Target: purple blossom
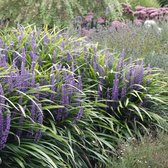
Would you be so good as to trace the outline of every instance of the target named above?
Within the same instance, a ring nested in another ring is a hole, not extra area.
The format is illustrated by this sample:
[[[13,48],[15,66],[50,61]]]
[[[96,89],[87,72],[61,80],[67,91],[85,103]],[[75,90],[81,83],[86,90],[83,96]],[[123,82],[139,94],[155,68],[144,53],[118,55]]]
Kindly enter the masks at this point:
[[[71,69],[73,73],[75,70],[74,60],[73,62],[72,60]]]
[[[1,144],[1,140],[3,137],[3,125],[4,121],[3,112],[3,106],[5,102],[5,99],[1,96],[4,96],[4,92],[1,83],[0,86],[0,151],[2,149],[1,145],[4,145],[2,144]]]
[[[11,68],[10,70],[8,80],[8,89],[9,91],[13,90],[14,85],[13,82],[13,74]]]
[[[44,118],[41,108],[42,110],[41,104],[39,104],[36,112],[36,122],[40,124],[43,124],[43,116]],[[41,130],[39,129],[35,134],[35,142],[37,142],[41,137]]]
[[[0,57],[0,66],[5,68],[6,69],[7,68],[7,64],[6,57],[4,54],[1,54]]]
[[[67,56],[67,62],[70,62],[72,59],[72,57],[70,53],[68,51]]]
[[[33,72],[35,70],[36,58],[36,54],[32,51],[31,50],[30,55],[32,62],[32,68],[31,66]]]
[[[75,120],[80,120],[83,115],[84,110],[83,107],[80,107],[79,112],[78,111],[76,118],[75,116]]]
[[[62,49],[63,51],[65,47],[65,44],[63,40],[60,44],[60,46]]]
[[[113,109],[116,110],[117,108],[117,103],[119,96],[119,83],[118,74],[115,74],[115,79],[113,81],[112,95],[112,100],[114,101],[113,104]]]
[[[62,104],[66,106],[67,105],[69,104],[69,98],[67,92],[67,88],[65,84],[62,84],[62,93],[61,91],[62,95],[62,99],[60,100],[62,100]]]
[[[2,39],[0,37],[0,47],[3,48],[4,43]]]
[[[32,51],[35,52],[36,52],[36,46],[37,48],[36,43],[35,36],[35,32],[33,32],[31,38],[31,43]]]
[[[32,76],[31,85],[33,88],[35,85],[35,72],[36,71],[32,72]]]
[[[30,74],[28,70],[25,69],[23,73],[21,71],[20,80],[19,78],[20,82],[21,90],[24,91],[26,91],[30,84],[29,83]]]
[[[121,100],[123,100],[127,92],[126,84],[124,80],[123,81],[123,86],[121,92]]]
[[[48,45],[48,44],[50,41],[47,34],[45,32],[43,39],[43,43],[44,45]]]
[[[4,120],[3,119],[3,123],[4,124],[0,125],[0,127],[3,127],[2,137],[1,135],[0,139],[0,150],[4,148],[7,141],[7,140],[9,133],[10,129],[11,117],[10,113],[7,113],[7,114]]]
[[[4,93],[3,88],[0,82],[0,105],[4,104],[5,104],[5,100],[3,96],[4,96]],[[1,107],[2,106],[0,106],[0,107]]]
[[[19,46],[23,38],[23,35],[19,35],[17,38]]]
[[[96,72],[97,70],[97,65],[98,67],[97,62],[97,49],[95,47],[94,49],[93,62],[93,67]]]
[[[82,80],[81,76],[78,76],[78,89],[82,90],[83,88]]]
[[[1,83],[0,86],[0,150],[4,148],[7,140],[10,128],[11,117],[9,111],[6,116],[4,116],[3,111],[4,111],[3,106],[5,103],[5,99],[2,97],[4,96],[4,92]]]
[[[56,59],[57,55],[56,50],[54,48],[53,55],[53,63],[55,64],[56,63]]]
[[[26,58],[26,53],[25,48],[22,48],[22,56],[21,69],[21,74],[23,75],[25,70]]]
[[[117,101],[118,100],[119,92],[119,83],[118,74],[115,74],[115,80],[114,78],[113,83],[112,96],[112,100]]]

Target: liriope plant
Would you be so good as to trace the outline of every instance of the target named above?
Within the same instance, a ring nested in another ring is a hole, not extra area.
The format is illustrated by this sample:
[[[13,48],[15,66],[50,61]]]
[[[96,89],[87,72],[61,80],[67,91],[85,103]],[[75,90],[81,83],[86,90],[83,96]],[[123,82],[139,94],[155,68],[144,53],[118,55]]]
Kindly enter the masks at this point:
[[[8,167],[15,164],[21,167],[32,167],[36,164],[43,167],[88,167],[112,164],[108,158],[115,154],[115,148],[119,139],[131,136],[141,137],[146,132],[148,132],[150,127],[166,126],[166,120],[156,113],[149,111],[151,106],[157,101],[164,102],[157,98],[153,97],[151,93],[155,94],[153,89],[157,82],[155,78],[156,74],[151,70],[150,66],[145,66],[142,60],[132,62],[125,59],[125,52],[124,49],[120,57],[113,57],[109,51],[104,52],[97,50],[97,46],[89,43],[83,38],[69,36],[66,31],[58,32],[54,29],[50,31],[44,30],[40,30],[35,27],[28,26],[28,27],[19,27],[18,29],[2,34],[0,40],[1,55],[0,62],[0,78],[1,88],[0,93],[1,109],[1,134],[3,135],[0,140],[1,146],[0,156],[2,161],[2,165]],[[12,154],[12,147],[15,153],[11,155],[10,162],[5,161],[11,152]],[[37,161],[38,157],[42,159]],[[27,156],[31,157],[28,160]]]

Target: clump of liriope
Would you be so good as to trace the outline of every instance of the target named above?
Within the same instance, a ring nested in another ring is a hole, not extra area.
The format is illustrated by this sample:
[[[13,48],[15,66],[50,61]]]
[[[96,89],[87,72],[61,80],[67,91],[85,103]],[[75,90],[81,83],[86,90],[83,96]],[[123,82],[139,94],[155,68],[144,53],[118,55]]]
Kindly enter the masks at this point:
[[[156,99],[152,97],[150,93],[158,95],[160,89],[155,90],[158,86],[155,78],[152,78],[157,74],[151,68],[149,63],[146,67],[143,60],[132,61],[128,59],[125,62],[125,51],[124,49],[119,59],[115,59],[108,51],[105,52],[104,57],[99,57],[99,62],[97,59],[93,59],[92,66],[88,71],[89,71],[87,78],[90,78],[90,81],[96,80],[98,84],[94,88],[97,92],[97,97],[92,96],[91,99],[96,101],[96,106],[98,106],[95,110],[99,111],[99,109],[103,110],[109,115],[115,118],[115,122],[117,120],[119,124],[115,124],[118,128],[120,123],[124,129],[120,131],[124,134],[129,134],[126,136],[132,136],[136,134],[138,137],[144,134],[145,130],[148,134],[149,128],[155,127],[155,122],[163,123],[167,120],[162,120],[160,116],[155,113],[152,113],[150,109]],[[127,130],[125,133],[122,131],[126,129]],[[100,102],[100,108],[99,106]],[[106,105],[106,107],[103,106]]]
[[[31,149],[27,142],[38,142],[40,148],[43,146],[52,161],[61,165],[76,167],[88,167],[91,165],[105,165],[109,162],[108,157],[114,153],[117,142],[119,138],[127,136],[140,136],[152,126],[161,125],[165,120],[154,113],[148,111],[153,101],[150,92],[155,82],[154,76],[150,66],[145,67],[142,59],[135,62],[124,61],[125,53],[124,49],[119,59],[111,56],[110,52],[101,53],[95,46],[88,43],[83,39],[71,37],[66,33],[56,32],[54,30],[50,32],[33,29],[30,27],[21,27],[1,36],[0,46],[1,50],[1,67],[0,71],[1,95],[1,117],[3,120],[1,127],[1,145],[2,153],[6,151],[2,158],[8,157],[8,153],[14,146],[16,154],[26,146],[27,150],[22,157],[27,155]],[[10,163],[15,160],[20,163],[25,164],[24,158],[20,159],[13,156]],[[15,145],[17,141],[14,136],[21,141],[21,147],[16,150]],[[50,160],[46,157],[45,164],[50,166]],[[47,143],[54,146],[47,150]],[[37,161],[31,160],[33,166]],[[54,149],[58,148],[56,152],[50,152]],[[7,166],[4,160],[3,164]],[[56,154],[56,158],[52,157]]]

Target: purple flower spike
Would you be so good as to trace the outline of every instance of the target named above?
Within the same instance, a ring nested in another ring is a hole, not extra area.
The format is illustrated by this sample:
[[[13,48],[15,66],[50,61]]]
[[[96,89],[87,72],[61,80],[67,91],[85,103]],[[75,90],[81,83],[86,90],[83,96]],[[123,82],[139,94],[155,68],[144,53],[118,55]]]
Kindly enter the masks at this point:
[[[18,41],[19,46],[21,42],[23,37],[21,36],[23,35],[20,35],[17,37]]]
[[[123,86],[121,92],[121,100],[123,100],[127,92],[126,84],[124,80],[123,82]]]
[[[82,90],[83,88],[82,80],[81,76],[78,76],[78,89]]]
[[[3,112],[3,107],[2,106],[5,102],[4,98],[2,97],[0,97],[0,150],[2,149],[4,144],[1,144],[2,142],[1,143],[3,136],[3,125],[4,121]],[[0,86],[0,96],[4,96],[4,92],[1,83]]]
[[[5,104],[5,99],[1,96],[4,96],[4,93],[3,88],[0,82],[0,108],[2,104]]]
[[[67,93],[67,89],[65,85],[66,84],[62,84],[62,104],[64,105],[68,105],[69,103],[69,98]]]
[[[131,77],[130,86],[132,90],[134,88],[135,80],[136,73],[135,69],[136,71],[135,67],[132,67],[131,72]]]
[[[2,39],[0,37],[0,47],[3,48],[4,43]]]
[[[71,66],[72,68],[71,69],[73,73],[75,71],[75,67],[74,62],[73,60]]]
[[[56,50],[54,48],[53,57],[53,63],[55,64],[56,63],[56,59],[57,55]]]
[[[65,47],[65,44],[63,40],[60,44],[60,46],[62,49],[63,51]]]
[[[36,54],[32,51],[31,50],[30,55],[32,62],[32,71],[36,70],[35,69],[36,59]]]
[[[43,124],[43,120],[44,116],[43,115],[42,110],[39,109],[42,109],[41,105],[39,104],[37,109],[36,116],[36,122],[40,124]],[[35,135],[35,140],[34,138],[35,142],[39,141],[39,139],[40,139],[42,134],[41,131],[42,130],[38,130]]]
[[[3,135],[3,126],[4,120],[3,115],[1,110],[0,112],[0,150],[3,148],[4,144],[2,143]]]
[[[10,128],[11,117],[9,112],[8,114],[7,112],[7,114],[5,117],[3,113],[4,108],[3,110],[3,106],[5,103],[5,99],[3,98],[4,94],[4,93],[1,83],[0,85],[0,150],[4,148],[7,140]]]
[[[35,35],[32,35],[35,33],[32,34],[31,45],[33,52],[36,52],[36,44]]]
[[[13,82],[13,74],[11,68],[10,70],[8,80],[8,89],[9,91],[13,90],[14,85]]]
[[[78,111],[76,118],[75,116],[75,120],[80,120],[83,115],[84,110],[83,107],[80,107],[79,113]]]
[[[117,101],[118,100],[119,92],[119,83],[118,74],[115,74],[115,80],[114,78],[113,83],[112,96],[112,100]]]
[[[0,57],[0,66],[5,68],[6,70],[7,66],[6,57],[4,54],[1,54]]]
[[[35,87],[35,71],[33,71],[32,74],[31,86],[34,87]]]
[[[115,79],[113,81],[112,97],[113,102],[114,101],[113,105],[113,109],[116,110],[117,108],[117,103],[116,102],[118,101],[119,95],[119,83],[118,74],[115,74]]]
[[[25,48],[22,48],[22,56],[21,69],[21,74],[24,74],[26,61],[26,53]]]
[[[6,144],[10,129],[11,117],[10,113],[9,112],[6,116],[6,117],[3,123],[3,135],[0,140],[0,150],[5,147],[5,143]]]
[[[67,56],[67,62],[70,62],[72,59],[72,57],[70,53],[68,51]]]
[[[98,49],[94,48],[94,52],[93,63],[93,67],[96,72],[97,70],[97,50]]]
[[[49,41],[48,35],[46,33],[44,34],[43,43],[44,45],[48,45]]]

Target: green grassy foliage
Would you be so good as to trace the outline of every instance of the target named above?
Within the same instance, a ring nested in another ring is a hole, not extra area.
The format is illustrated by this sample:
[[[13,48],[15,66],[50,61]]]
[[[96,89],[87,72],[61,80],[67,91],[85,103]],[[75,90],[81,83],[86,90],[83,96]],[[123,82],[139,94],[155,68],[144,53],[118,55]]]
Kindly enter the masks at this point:
[[[0,152],[0,157],[2,161],[1,166],[7,168],[13,167],[32,168],[36,165],[40,167],[48,167],[52,168],[63,167],[83,168],[94,167],[105,167],[114,163],[108,158],[116,154],[116,149],[121,138],[136,137],[140,140],[143,135],[151,132],[158,128],[167,130],[167,118],[156,111],[151,111],[151,107],[155,105],[160,107],[162,104],[167,108],[166,98],[162,99],[160,94],[168,94],[165,91],[166,85],[164,81],[161,81],[157,69],[157,73],[144,65],[142,60],[133,61],[125,60],[123,56],[124,52],[120,55],[105,50],[99,50],[97,45],[90,43],[83,38],[79,38],[71,36],[65,31],[59,32],[55,29],[49,30],[40,30],[35,27],[30,26],[1,32],[1,55],[7,59],[1,59],[0,80],[5,94],[6,100],[3,106],[7,110],[4,115],[9,114],[12,116],[10,130],[6,146]],[[15,74],[22,76],[25,80],[21,81],[24,87],[26,81],[36,82],[33,88],[31,82],[29,86],[25,88],[16,87],[11,87],[10,75]],[[41,124],[37,121],[32,119],[31,110],[31,102],[36,103],[36,106],[43,112],[44,120]],[[64,83],[68,85],[68,95],[73,88],[76,91],[71,95],[69,105],[63,103],[63,92],[62,87]],[[67,113],[62,113],[61,121],[54,117],[58,109],[65,108]],[[34,141],[34,136],[39,129],[43,135],[38,142]],[[128,80],[124,80],[128,71],[134,72]],[[117,99],[113,99],[113,92],[118,90],[119,95]],[[124,87],[126,91],[122,99],[120,93]],[[24,119],[23,123],[18,122],[21,115]],[[17,135],[17,130],[22,130],[21,136]],[[37,56],[33,62],[32,52]],[[54,76],[54,83],[50,84],[52,76]],[[27,132],[33,132],[32,136],[27,136]],[[79,115],[80,106],[84,111]],[[136,85],[136,80],[141,80],[140,84]],[[78,88],[78,84],[82,81],[82,87]],[[73,77],[73,82],[66,77]],[[131,86],[130,80],[135,83]],[[144,101],[147,105],[141,105]],[[74,83],[66,83],[69,81]],[[50,99],[54,95],[54,99]],[[25,54],[23,49],[25,47]]]

